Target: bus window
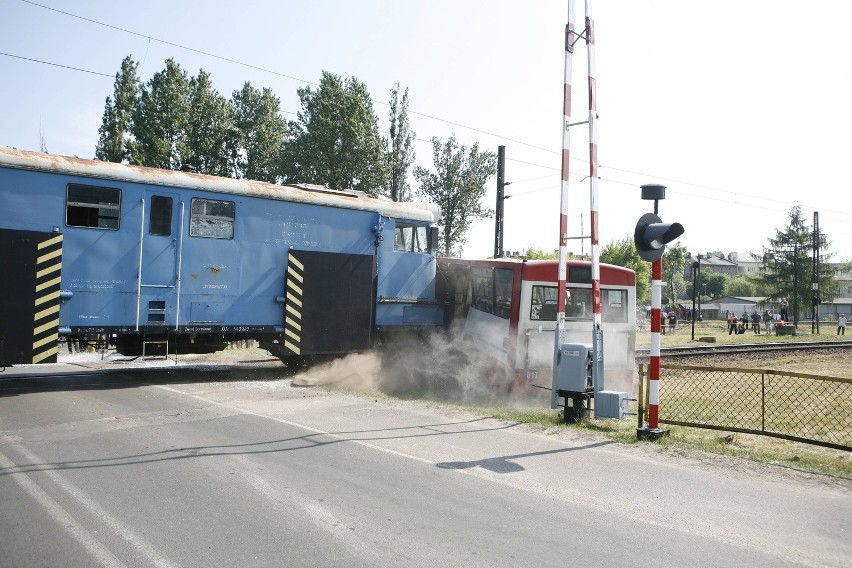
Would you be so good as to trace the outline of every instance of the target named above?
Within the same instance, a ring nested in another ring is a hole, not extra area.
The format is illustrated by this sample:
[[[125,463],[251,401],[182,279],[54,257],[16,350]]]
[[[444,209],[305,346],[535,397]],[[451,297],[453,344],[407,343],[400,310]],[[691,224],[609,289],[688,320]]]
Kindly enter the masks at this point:
[[[602,320],[606,322],[617,323],[627,323],[627,290],[622,289],[620,290],[603,290],[601,306],[602,314]]]
[[[504,319],[509,319],[511,315],[511,306],[514,274],[512,270],[508,269],[495,269],[494,274],[495,314]]]
[[[533,286],[532,295],[532,303],[530,313],[530,320],[547,321],[555,321],[557,313],[557,286]],[[591,319],[593,314],[592,291],[588,288],[567,287],[566,296],[565,318],[580,319]]]
[[[568,287],[565,313],[567,318],[588,319],[592,317],[593,313],[592,291],[588,288],[584,288]]]
[[[547,321],[555,321],[557,312],[557,288],[554,286],[544,286],[534,285],[532,291],[532,303],[530,315],[530,320]]]
[[[493,298],[493,277],[491,268],[487,267],[471,267],[471,288],[472,292],[471,307],[487,313],[494,313]]]

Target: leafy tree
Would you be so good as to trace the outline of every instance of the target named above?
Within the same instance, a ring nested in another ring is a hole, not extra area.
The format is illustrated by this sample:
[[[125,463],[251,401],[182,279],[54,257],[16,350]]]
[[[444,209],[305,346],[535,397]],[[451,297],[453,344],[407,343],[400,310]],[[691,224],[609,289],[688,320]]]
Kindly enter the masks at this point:
[[[668,285],[669,291],[669,297],[673,303],[687,296],[687,286],[684,277],[684,273],[687,261],[688,252],[685,246],[681,244],[673,245],[670,244],[666,247],[663,258],[663,280]]]
[[[115,77],[113,98],[107,97],[101,126],[99,130],[99,138],[95,152],[95,159],[119,163],[129,159],[128,138],[131,128],[132,115],[138,99],[139,94],[137,70],[138,64],[128,55],[122,62],[120,70]]]
[[[729,277],[726,283],[724,294],[737,297],[753,297],[758,296],[757,291],[757,285],[755,279],[749,277],[744,275],[739,275],[735,277]]]
[[[408,117],[408,88],[405,89],[401,102],[399,100],[399,86],[397,82],[391,90],[390,109],[389,119],[390,123],[390,128],[387,153],[390,173],[389,186],[389,196],[394,201],[405,201],[410,199],[410,187],[407,181],[408,171],[415,159],[412,143],[416,133],[412,131]]]
[[[185,71],[172,59],[168,59],[164,70],[155,74],[142,89],[138,103],[134,109],[131,132],[134,140],[130,146],[130,162],[135,164],[168,169],[178,169],[189,156],[190,152],[186,139],[186,131],[190,116],[190,81]]]
[[[813,292],[812,288],[813,274],[813,229],[806,225],[800,206],[796,205],[791,208],[788,214],[788,225],[782,230],[776,229],[775,238],[769,238],[769,247],[764,247],[763,264],[765,269],[757,279],[771,291],[769,298],[776,300],[786,297],[791,312],[797,322],[798,315],[812,306]],[[837,284],[834,278],[835,272],[834,268],[826,262],[833,255],[824,253],[820,260],[820,292],[823,300],[833,297],[837,289]],[[825,234],[818,234],[818,244],[821,251],[829,248]]]
[[[702,269],[699,285],[702,297],[707,299],[720,297],[724,295],[726,290],[727,284],[729,277],[725,274],[709,270]]]
[[[457,253],[466,241],[464,237],[473,219],[490,217],[494,212],[482,206],[481,201],[486,191],[485,184],[496,172],[496,154],[480,150],[477,142],[469,151],[465,146],[460,146],[452,135],[444,144],[436,137],[432,137],[434,173],[420,166],[414,168],[413,174],[419,185],[416,192],[419,198],[436,203],[441,208],[443,225],[441,236],[445,257]]]
[[[230,165],[231,174],[237,178],[244,178],[275,183],[281,176],[281,160],[283,148],[288,136],[287,122],[280,116],[280,101],[268,87],[260,91],[246,81],[242,89],[232,94],[231,103],[234,113],[235,136],[233,140],[234,146],[231,150]]]
[[[636,272],[636,297],[637,305],[649,305],[651,297],[651,264],[641,258],[636,249],[633,238],[630,236],[606,245],[602,249],[600,255],[600,262],[628,268]]]
[[[187,153],[184,162],[190,164],[200,173],[222,176],[228,176],[228,148],[233,145],[230,141],[234,134],[234,112],[228,101],[213,88],[209,73],[199,69],[198,75],[189,79],[189,113],[185,129],[185,144]]]
[[[558,260],[559,256],[559,252],[558,249],[553,251],[547,252],[543,250],[532,247],[528,247],[522,256],[529,260]]]
[[[319,87],[315,90],[305,87],[297,90],[302,106],[296,121],[289,122],[292,138],[285,146],[284,170],[287,181],[324,184],[337,189],[353,188],[375,196],[385,184],[387,173],[383,141],[378,129],[378,122],[366,85],[354,78],[343,80],[337,76],[324,71]]]

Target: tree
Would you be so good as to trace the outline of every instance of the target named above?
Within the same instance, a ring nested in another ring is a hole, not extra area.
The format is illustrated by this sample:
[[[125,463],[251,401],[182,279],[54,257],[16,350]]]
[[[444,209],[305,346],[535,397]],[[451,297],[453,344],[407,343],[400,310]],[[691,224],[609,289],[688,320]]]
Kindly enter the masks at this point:
[[[412,131],[408,118],[408,88],[405,89],[401,103],[398,98],[399,90],[399,85],[397,82],[391,90],[390,109],[389,117],[390,125],[387,154],[390,172],[389,187],[389,196],[394,201],[405,201],[410,199],[410,189],[407,179],[408,170],[414,162],[415,156],[412,145],[416,133]]]
[[[765,269],[757,279],[772,292],[769,297],[775,300],[786,298],[796,322],[799,314],[812,306],[813,292],[813,264],[812,259],[814,236],[812,228],[806,225],[800,206],[796,205],[791,208],[788,214],[788,225],[782,230],[776,229],[775,238],[769,238],[769,247],[764,247],[763,264]],[[835,269],[827,262],[832,254],[821,254],[819,287],[822,300],[833,297],[837,289],[837,284],[834,279]],[[818,234],[817,239],[820,251],[829,248],[825,234]]]
[[[337,76],[324,71],[317,91],[307,87],[297,89],[302,107],[295,120],[289,122],[292,138],[285,146],[284,171],[287,181],[325,184],[336,189],[357,189],[376,196],[387,181],[387,166],[384,153],[384,143],[378,129],[378,122],[366,85],[354,78],[343,80]]]
[[[558,249],[554,251],[547,252],[541,249],[535,248],[530,246],[523,254],[523,258],[530,260],[558,260],[559,256],[559,252]]]
[[[115,77],[113,98],[107,97],[101,126],[99,130],[99,139],[95,152],[95,159],[119,163],[129,160],[128,139],[130,133],[132,116],[137,103],[139,94],[137,70],[138,64],[128,55],[122,62],[120,70]]]
[[[234,114],[229,102],[214,89],[209,74],[203,70],[189,80],[189,100],[188,117],[185,129],[185,145],[187,153],[183,162],[190,164],[200,173],[222,176],[228,176],[228,161],[229,147],[233,146],[231,139],[234,134]]]
[[[458,253],[466,240],[464,236],[474,218],[485,218],[493,215],[493,211],[483,207],[481,201],[486,191],[485,184],[496,172],[496,154],[480,150],[477,142],[469,151],[465,146],[459,146],[452,135],[444,144],[436,137],[432,138],[434,173],[420,166],[414,169],[413,174],[419,185],[416,192],[419,198],[436,203],[442,210],[442,232],[443,252],[446,257]]]
[[[684,277],[684,273],[687,261],[688,252],[685,246],[681,244],[673,245],[667,245],[662,259],[663,263],[663,281],[667,283],[669,290],[669,297],[674,304],[679,299],[685,298],[687,293],[687,286]]]
[[[232,94],[231,103],[234,113],[235,134],[230,159],[230,173],[237,178],[244,178],[275,183],[281,176],[281,162],[283,149],[289,134],[287,123],[280,115],[280,101],[268,87],[260,91],[246,81],[242,89]]]
[[[167,169],[178,169],[190,153],[186,140],[186,131],[189,119],[190,101],[189,103],[190,82],[185,71],[172,59],[168,59],[164,70],[155,74],[143,88],[137,105],[133,114],[132,133],[134,140],[130,146],[130,162],[135,164]]]
[[[651,264],[642,259],[637,252],[632,235],[607,245],[602,248],[600,255],[600,262],[628,268],[636,272],[636,299],[637,305],[650,305],[650,292]]]
[[[722,297],[725,293],[729,277],[725,274],[709,270],[702,269],[699,284],[699,289],[701,296],[708,299]]]
[[[726,283],[725,290],[726,295],[738,297],[753,297],[758,296],[757,291],[757,287],[755,279],[749,277],[744,275],[739,275],[735,277],[729,277]]]

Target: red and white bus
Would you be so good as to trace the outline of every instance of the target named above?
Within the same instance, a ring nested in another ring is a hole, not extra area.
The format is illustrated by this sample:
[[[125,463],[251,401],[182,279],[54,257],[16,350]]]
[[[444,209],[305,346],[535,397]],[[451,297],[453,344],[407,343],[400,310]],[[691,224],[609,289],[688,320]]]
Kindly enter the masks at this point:
[[[504,365],[508,371],[508,388],[528,392],[538,387],[550,389],[553,363],[557,309],[558,260],[529,261],[514,259],[473,260],[439,257],[436,284],[438,298],[447,302],[446,324],[477,348]],[[635,394],[636,278],[634,271],[613,265],[600,264],[601,314],[603,337],[605,389]],[[591,343],[593,328],[592,273],[590,261],[568,260],[567,265],[567,294],[564,343]]]

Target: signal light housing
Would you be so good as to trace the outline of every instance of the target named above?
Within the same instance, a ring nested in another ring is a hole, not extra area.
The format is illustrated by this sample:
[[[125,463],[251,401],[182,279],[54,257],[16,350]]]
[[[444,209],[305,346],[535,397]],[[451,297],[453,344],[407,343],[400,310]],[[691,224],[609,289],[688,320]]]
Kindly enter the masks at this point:
[[[645,213],[638,222],[634,234],[634,243],[640,257],[649,262],[653,262],[661,258],[665,249],[665,245],[674,240],[684,233],[684,227],[679,223],[662,223],[660,217],[653,213]]]

